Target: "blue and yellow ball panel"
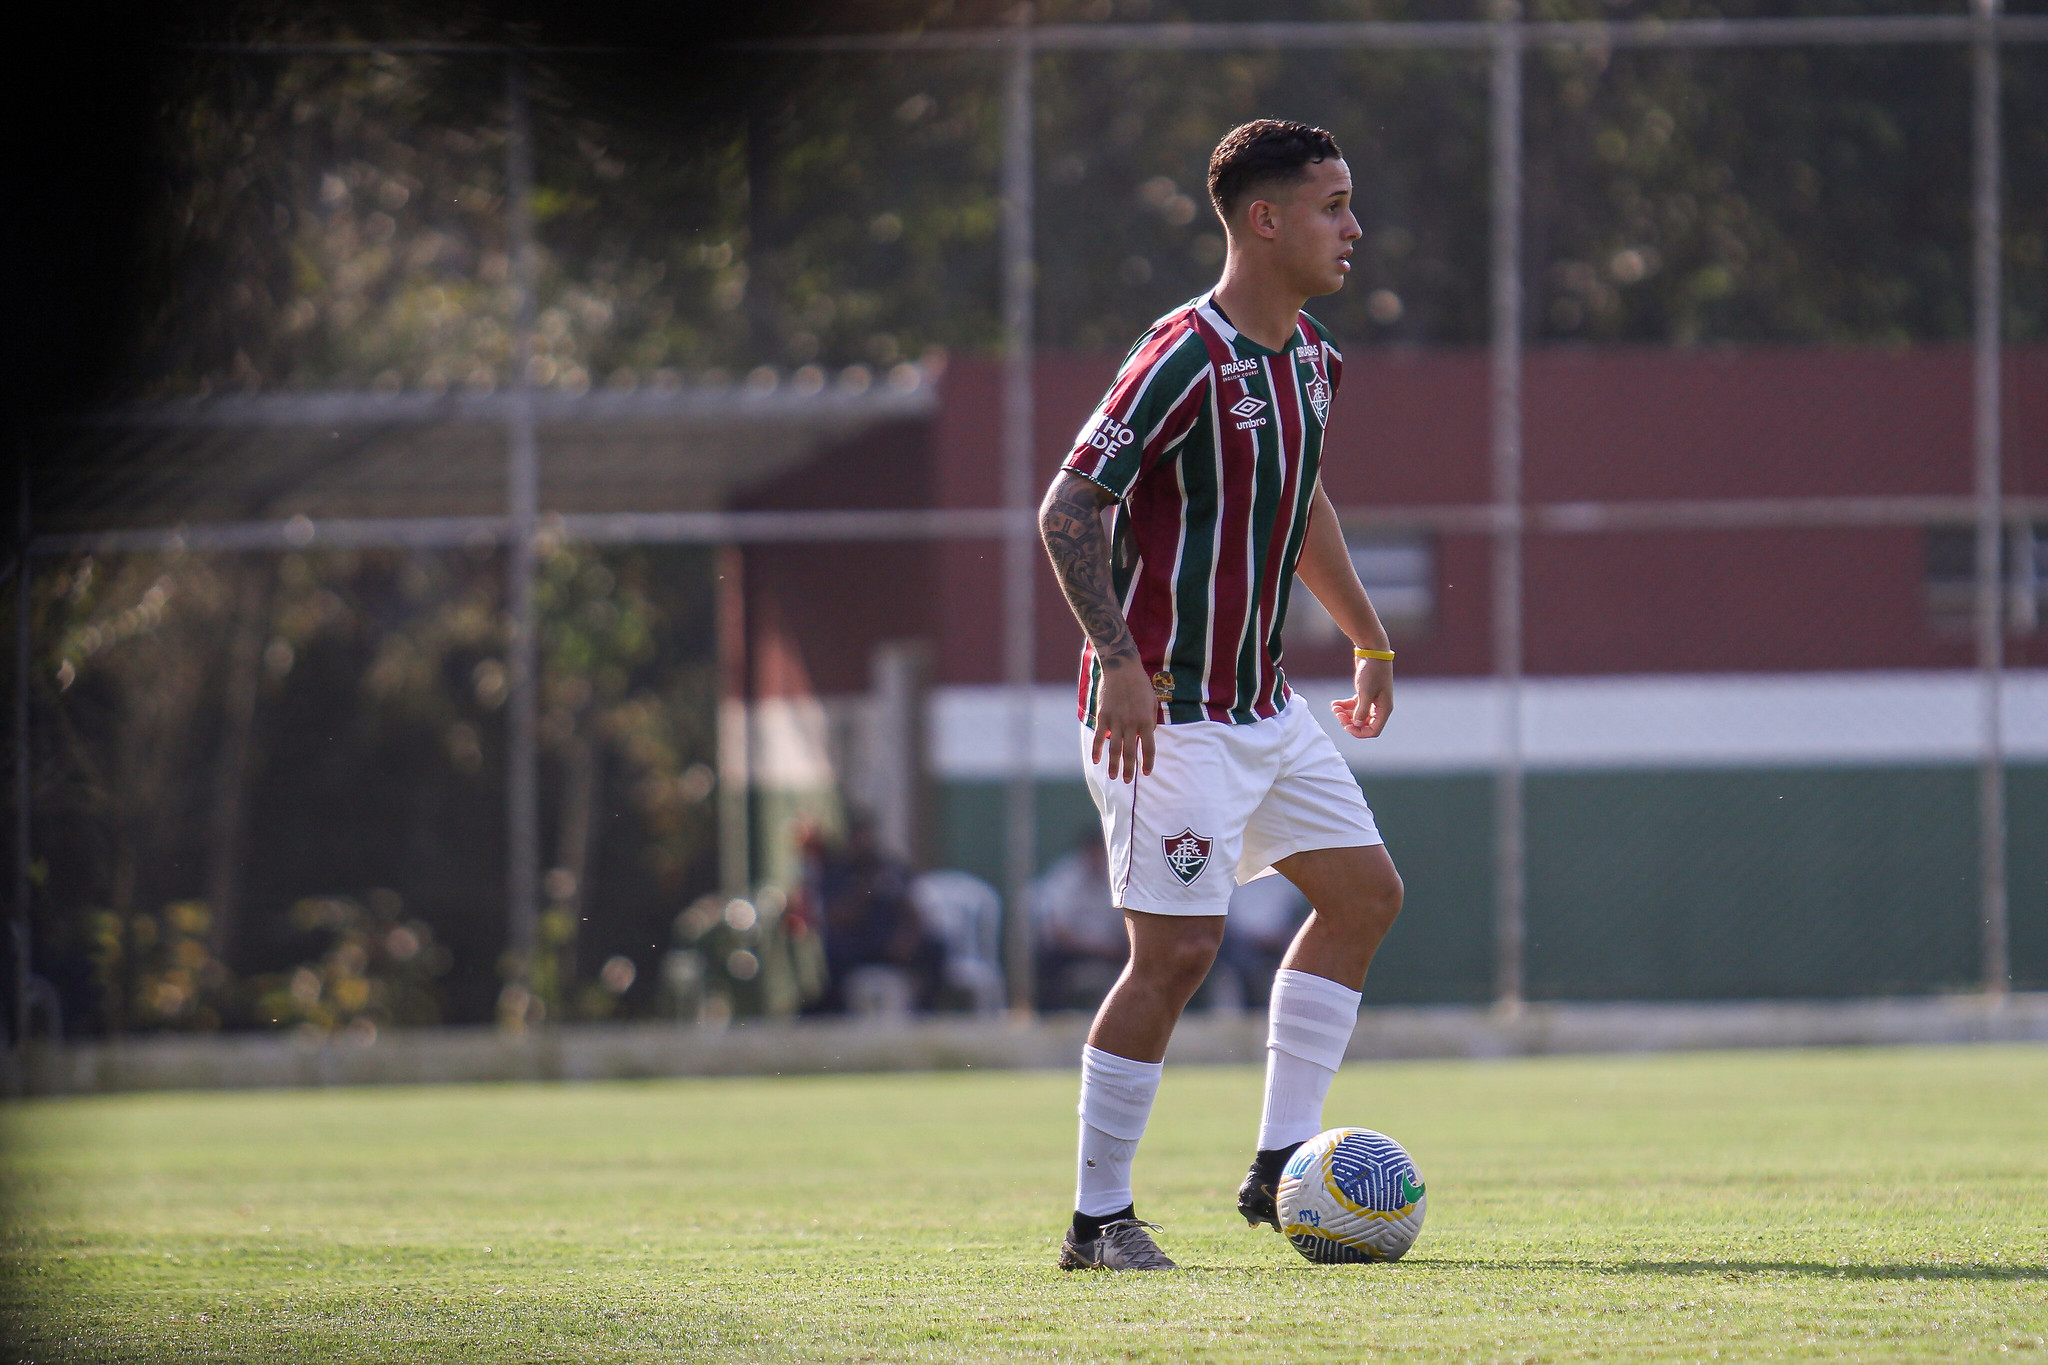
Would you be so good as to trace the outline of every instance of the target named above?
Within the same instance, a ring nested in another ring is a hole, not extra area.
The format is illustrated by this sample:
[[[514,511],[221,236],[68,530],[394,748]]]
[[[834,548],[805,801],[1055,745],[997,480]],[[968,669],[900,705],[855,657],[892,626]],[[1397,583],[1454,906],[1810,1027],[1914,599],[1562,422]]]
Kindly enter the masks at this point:
[[[1426,1189],[1412,1160],[1399,1144],[1377,1131],[1355,1128],[1331,1129],[1302,1144],[1284,1168],[1277,1194],[1283,1234],[1307,1260],[1320,1264],[1398,1260],[1415,1243],[1426,1212]]]

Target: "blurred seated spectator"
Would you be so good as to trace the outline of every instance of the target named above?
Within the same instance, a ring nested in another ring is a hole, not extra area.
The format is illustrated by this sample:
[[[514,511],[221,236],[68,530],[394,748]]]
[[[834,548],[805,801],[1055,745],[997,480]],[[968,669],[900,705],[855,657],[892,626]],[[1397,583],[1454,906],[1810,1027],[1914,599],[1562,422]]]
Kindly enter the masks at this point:
[[[984,880],[964,871],[938,870],[917,875],[910,883],[909,895],[926,928],[943,940],[946,952],[943,974],[945,1005],[954,1008],[963,1003],[976,1014],[1000,1013],[1005,999],[1004,977],[999,964],[1001,901],[997,891]]]
[[[1121,973],[1129,951],[1123,913],[1113,905],[1104,841],[1098,827],[1089,824],[1078,829],[1073,849],[1032,882],[1030,907],[1036,938],[1037,1006],[1042,1010],[1095,1009]]]
[[[1270,873],[1236,887],[1229,904],[1224,939],[1212,970],[1197,996],[1203,1007],[1213,1010],[1266,1009],[1274,976],[1292,939],[1310,911],[1308,900],[1293,883],[1280,873]]]
[[[926,929],[909,894],[910,871],[905,863],[879,848],[872,819],[858,813],[851,818],[844,846],[824,850],[817,873],[817,896],[822,915],[829,983],[823,1006],[829,1010],[895,1015],[910,1008],[931,1009],[943,980],[945,942]]]

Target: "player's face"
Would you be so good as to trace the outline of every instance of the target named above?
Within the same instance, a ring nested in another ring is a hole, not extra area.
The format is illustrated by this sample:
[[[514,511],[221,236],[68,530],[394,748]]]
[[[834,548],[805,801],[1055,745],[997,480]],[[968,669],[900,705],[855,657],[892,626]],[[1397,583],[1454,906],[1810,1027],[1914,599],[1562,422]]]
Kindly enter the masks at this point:
[[[1353,245],[1363,233],[1351,209],[1352,182],[1347,164],[1339,158],[1309,164],[1309,178],[1290,188],[1279,208],[1275,242],[1292,282],[1307,296],[1325,295],[1340,290],[1350,270]]]

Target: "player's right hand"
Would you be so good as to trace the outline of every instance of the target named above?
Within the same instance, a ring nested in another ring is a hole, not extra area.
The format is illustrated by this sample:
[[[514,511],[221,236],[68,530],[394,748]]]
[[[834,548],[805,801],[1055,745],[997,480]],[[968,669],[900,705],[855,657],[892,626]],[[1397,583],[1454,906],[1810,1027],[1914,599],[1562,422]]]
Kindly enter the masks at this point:
[[[1149,776],[1153,770],[1159,704],[1149,675],[1135,657],[1104,664],[1090,761],[1101,763],[1107,751],[1106,773],[1112,780],[1131,782],[1140,771]]]

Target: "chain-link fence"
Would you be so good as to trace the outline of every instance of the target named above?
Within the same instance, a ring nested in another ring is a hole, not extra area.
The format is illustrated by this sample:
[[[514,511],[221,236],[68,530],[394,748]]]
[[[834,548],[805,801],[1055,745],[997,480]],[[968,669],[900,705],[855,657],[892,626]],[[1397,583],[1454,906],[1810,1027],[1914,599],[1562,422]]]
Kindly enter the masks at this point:
[[[1360,187],[1360,265],[1347,292],[1313,304],[1349,357],[1326,478],[1403,657],[1395,730],[1350,752],[1409,883],[1409,908],[1368,988],[1382,1001],[1888,993],[2048,984],[2048,696],[2039,656],[2048,496],[2046,17],[1970,14],[1355,22],[1121,22],[1107,9],[1021,24],[757,44],[725,55],[753,92],[727,109],[665,93],[659,60],[631,53],[295,43],[208,52],[192,61],[190,179],[184,289],[151,336],[154,399],[58,432],[25,495],[31,554],[16,577],[16,1024],[44,997],[105,1026],[412,1018],[365,1002],[440,960],[441,1019],[664,1010],[681,909],[706,894],[764,909],[697,914],[716,984],[750,1008],[795,1009],[806,960],[762,939],[800,878],[798,846],[858,802],[896,801],[925,861],[977,870],[1005,893],[1011,998],[1031,999],[1025,888],[1086,814],[1062,716],[1071,632],[1039,567],[1029,510],[1105,362],[1155,315],[1212,281],[1223,249],[1200,179],[1215,135],[1242,118],[1281,113],[1335,129]],[[1315,697],[1344,669],[1308,612],[1290,636],[1289,673]],[[917,756],[915,774],[875,766],[888,743]]]

